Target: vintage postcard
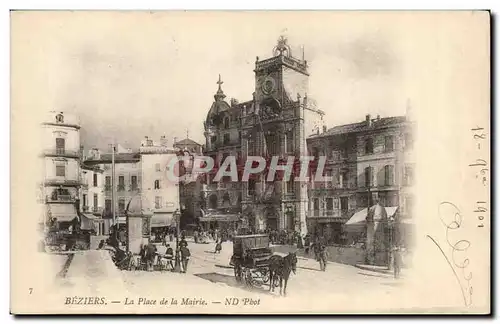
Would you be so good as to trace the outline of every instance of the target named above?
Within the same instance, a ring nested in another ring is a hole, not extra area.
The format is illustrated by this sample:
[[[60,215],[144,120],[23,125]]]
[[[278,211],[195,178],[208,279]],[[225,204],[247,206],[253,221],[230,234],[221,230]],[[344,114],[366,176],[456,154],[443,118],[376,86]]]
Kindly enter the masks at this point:
[[[267,11],[12,11],[11,16],[11,313],[20,314],[489,314],[491,305],[490,214],[490,14],[486,11],[393,11],[389,12]]]

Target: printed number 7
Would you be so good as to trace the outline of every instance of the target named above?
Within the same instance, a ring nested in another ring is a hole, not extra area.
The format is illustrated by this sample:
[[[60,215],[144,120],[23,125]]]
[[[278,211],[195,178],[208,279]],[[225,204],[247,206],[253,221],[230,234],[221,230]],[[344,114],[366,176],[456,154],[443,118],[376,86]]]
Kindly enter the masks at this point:
[[[29,288],[29,294],[32,294],[33,290],[33,288]]]

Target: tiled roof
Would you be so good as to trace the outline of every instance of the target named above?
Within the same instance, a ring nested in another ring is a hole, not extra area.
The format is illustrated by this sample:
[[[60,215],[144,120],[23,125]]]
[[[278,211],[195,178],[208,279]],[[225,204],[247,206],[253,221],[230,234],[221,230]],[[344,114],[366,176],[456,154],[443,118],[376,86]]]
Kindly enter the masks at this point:
[[[140,161],[140,154],[138,153],[116,153],[115,156],[115,162],[129,162]],[[104,153],[106,154],[101,154],[101,156],[100,160],[102,161],[111,162],[112,158],[112,154],[110,153]]]
[[[174,146],[181,145],[195,145],[200,146],[202,145],[188,138],[185,139],[181,140],[176,142],[174,145]]]
[[[312,135],[308,138],[312,138],[328,136],[343,134],[368,131],[382,129],[397,125],[406,122],[406,116],[395,116],[391,117],[380,118],[379,120],[375,119],[372,120],[372,125],[370,126],[367,125],[366,121],[336,126],[330,129],[325,132],[318,135]]]

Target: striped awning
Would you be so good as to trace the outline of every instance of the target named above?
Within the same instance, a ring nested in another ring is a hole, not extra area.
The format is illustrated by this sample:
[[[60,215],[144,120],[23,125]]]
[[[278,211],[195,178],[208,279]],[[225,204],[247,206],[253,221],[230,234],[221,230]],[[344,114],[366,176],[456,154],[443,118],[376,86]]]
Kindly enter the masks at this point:
[[[75,206],[73,204],[63,203],[55,203],[51,204],[47,204],[47,212],[48,214],[51,218],[55,218],[58,222],[70,222],[76,219],[74,218],[79,219]]]
[[[159,227],[167,227],[171,226],[174,222],[174,220],[173,213],[155,213],[151,218],[151,226],[152,228]]]
[[[214,215],[207,215],[203,217],[200,217],[199,220],[201,222],[216,222],[214,221],[221,222],[234,222],[239,221],[239,215],[237,214],[216,214]]]

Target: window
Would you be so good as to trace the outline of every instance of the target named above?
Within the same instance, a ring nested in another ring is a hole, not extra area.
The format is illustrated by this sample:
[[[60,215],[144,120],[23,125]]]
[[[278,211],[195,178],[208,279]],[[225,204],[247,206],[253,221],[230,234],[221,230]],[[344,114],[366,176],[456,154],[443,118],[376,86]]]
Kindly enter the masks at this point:
[[[120,213],[124,213],[125,211],[125,199],[122,198],[118,200],[118,212]]]
[[[405,133],[404,136],[404,149],[407,150],[413,149],[413,137],[411,133]]]
[[[333,204],[334,199],[332,198],[326,198],[326,208],[328,211],[332,211],[334,208],[334,202]]]
[[[277,135],[274,133],[270,133],[265,136],[265,137],[267,149],[267,153],[270,155],[276,155],[278,152],[279,146],[279,142],[278,135]]]
[[[372,178],[373,171],[372,173],[373,168],[371,167],[366,167],[364,171],[365,183],[365,187],[371,187],[373,183]]]
[[[99,195],[95,194],[93,196],[93,207],[94,211],[97,211],[98,205],[98,196]]]
[[[124,176],[119,176],[118,179],[119,180],[118,183],[118,191],[124,191],[125,189]]]
[[[317,210],[321,209],[319,207],[319,200],[318,198],[314,198],[313,201],[313,210]]]
[[[240,142],[242,138],[242,134],[240,130],[238,133],[238,139]]]
[[[65,177],[66,172],[65,174],[66,169],[65,165],[56,165],[56,176]]]
[[[404,185],[409,186],[413,185],[414,171],[412,166],[407,166],[409,165],[405,166],[404,179]]]
[[[392,165],[386,165],[384,168],[385,181],[385,185],[388,186],[394,185],[394,166]]]
[[[226,206],[230,206],[230,197],[228,193],[225,193],[223,197],[223,205]]]
[[[211,139],[211,143],[212,145],[216,144],[217,140],[217,137],[216,136],[212,136]]]
[[[98,186],[98,176],[95,172],[93,175],[93,186],[96,187]]]
[[[160,163],[156,163],[155,166],[155,168],[156,172],[160,172],[161,170],[161,168]]]
[[[210,197],[209,201],[209,205],[211,209],[216,209],[217,207],[217,200],[218,200],[216,195],[214,194],[213,193]]]
[[[348,210],[348,197],[340,197],[340,204],[341,210],[345,212],[346,211]]]
[[[160,209],[162,206],[162,197],[160,196],[156,196],[155,199],[155,207],[156,209]]]
[[[133,175],[135,176],[131,176],[131,190],[137,190],[138,188],[137,180],[137,176]]]
[[[224,120],[224,126],[226,129],[229,128],[230,123],[230,119],[227,117],[225,117]]]
[[[288,180],[286,187],[288,195],[289,194],[294,194],[295,192],[295,186],[293,177],[291,177],[289,181]]]
[[[346,188],[347,186],[347,172],[345,171],[340,171],[339,178],[339,188]]]
[[[82,204],[85,209],[87,206],[87,195],[85,194],[83,194],[82,199]]]
[[[334,209],[339,209],[339,199],[334,199]]]
[[[106,199],[105,202],[105,210],[109,213],[113,212],[112,211],[112,201],[110,199]]]
[[[293,136],[293,131],[291,130],[287,132],[286,137],[286,149],[287,153],[292,153],[294,149]]]
[[[63,154],[65,151],[65,139],[63,138],[56,138],[56,153],[61,154]]]
[[[225,144],[229,144],[230,140],[230,135],[228,134],[224,134],[223,137],[223,143]]]
[[[373,139],[371,138],[367,138],[365,142],[365,154],[373,154]]]
[[[154,189],[160,189],[160,180],[155,180],[154,183]]]
[[[107,190],[107,191],[111,190],[111,178],[110,176],[106,176],[105,179],[105,190]]]
[[[405,199],[404,204],[404,208],[405,212],[407,215],[411,215],[414,207],[413,201],[413,197],[409,196],[406,196]]]
[[[249,179],[248,182],[248,194],[251,195],[255,194],[255,190],[256,184],[254,179]]]
[[[394,143],[393,136],[385,136],[385,152],[392,152],[394,149]]]

